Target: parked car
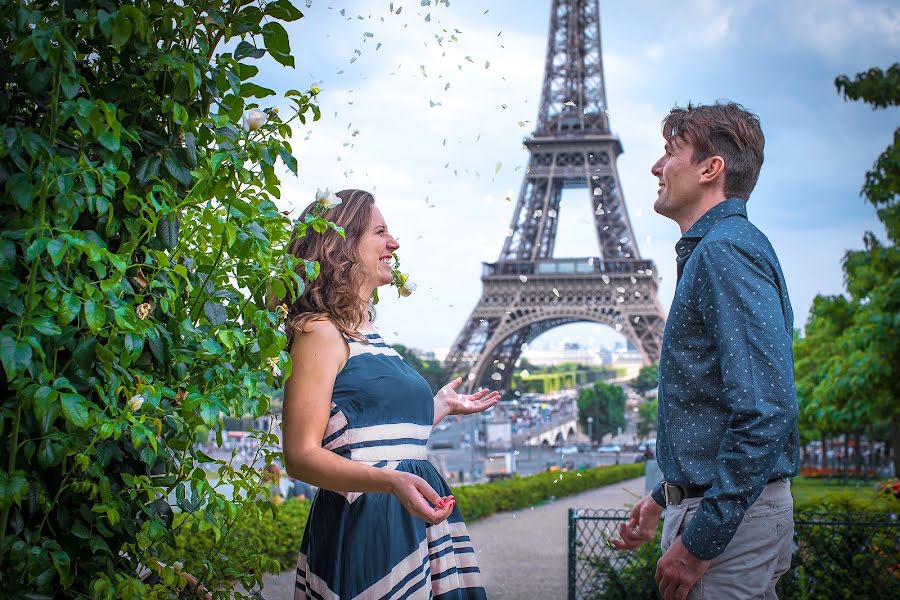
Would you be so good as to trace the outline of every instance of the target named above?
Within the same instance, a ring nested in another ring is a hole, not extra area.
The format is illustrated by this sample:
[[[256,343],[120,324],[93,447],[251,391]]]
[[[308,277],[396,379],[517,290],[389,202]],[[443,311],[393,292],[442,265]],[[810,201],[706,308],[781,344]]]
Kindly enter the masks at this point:
[[[622,451],[621,446],[612,444],[610,445],[605,445],[598,447],[597,451],[601,453],[618,453]]]
[[[643,452],[648,449],[655,454],[656,450],[656,438],[650,439],[645,442],[640,443],[637,447],[637,452]]]
[[[557,448],[556,452],[563,455],[574,454],[579,452],[578,446],[572,445],[565,445]]]

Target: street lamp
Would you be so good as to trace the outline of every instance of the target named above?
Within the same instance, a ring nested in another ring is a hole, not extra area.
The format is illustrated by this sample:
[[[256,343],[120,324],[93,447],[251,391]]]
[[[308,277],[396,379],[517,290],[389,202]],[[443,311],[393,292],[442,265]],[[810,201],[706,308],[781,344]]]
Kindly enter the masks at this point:
[[[592,448],[592,431],[593,419],[592,415],[587,417],[588,431],[589,443]]]

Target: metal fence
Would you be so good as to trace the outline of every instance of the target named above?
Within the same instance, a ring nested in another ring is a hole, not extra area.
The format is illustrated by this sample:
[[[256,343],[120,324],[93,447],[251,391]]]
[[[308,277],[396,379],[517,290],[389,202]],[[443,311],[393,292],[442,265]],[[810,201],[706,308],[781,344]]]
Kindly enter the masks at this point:
[[[791,569],[779,580],[777,591],[779,600],[900,599],[900,522],[897,515],[886,513],[852,513],[796,512],[795,517],[794,549]],[[569,509],[568,600],[656,600],[660,598],[655,580],[656,564],[661,554],[659,546],[661,525],[654,540],[635,552],[619,551],[606,544],[609,539],[617,536],[618,526],[629,518],[628,510]]]

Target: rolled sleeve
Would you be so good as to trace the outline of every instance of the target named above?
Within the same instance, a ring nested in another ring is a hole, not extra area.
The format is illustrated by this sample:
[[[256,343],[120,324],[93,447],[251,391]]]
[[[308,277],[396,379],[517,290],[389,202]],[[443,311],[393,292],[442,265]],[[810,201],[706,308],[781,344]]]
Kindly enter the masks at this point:
[[[796,424],[797,410],[793,379],[792,334],[790,320],[783,305],[772,266],[759,254],[726,241],[715,241],[698,250],[694,293],[704,326],[715,343],[724,387],[724,402],[729,412],[728,425],[718,449],[715,474],[712,483],[682,537],[685,547],[699,559],[710,560],[721,554],[734,535],[747,509],[759,496],[771,475],[779,456]]]

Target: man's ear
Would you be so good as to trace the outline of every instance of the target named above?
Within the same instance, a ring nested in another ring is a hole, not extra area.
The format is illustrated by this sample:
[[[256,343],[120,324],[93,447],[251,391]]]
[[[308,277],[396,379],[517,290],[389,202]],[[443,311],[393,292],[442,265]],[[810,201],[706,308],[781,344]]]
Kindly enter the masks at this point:
[[[724,160],[721,156],[715,155],[703,161],[703,168],[700,174],[699,183],[704,184],[709,184],[715,182],[717,178],[721,178],[721,181],[724,186],[725,170],[725,164]]]

